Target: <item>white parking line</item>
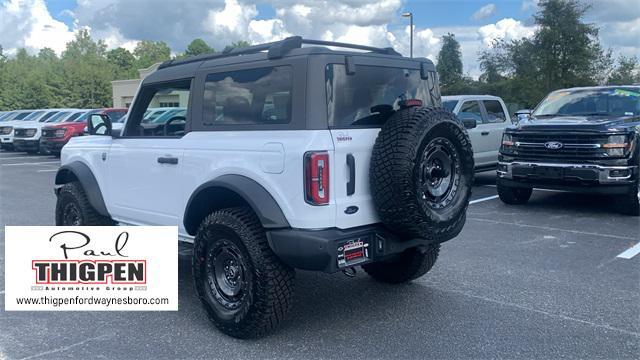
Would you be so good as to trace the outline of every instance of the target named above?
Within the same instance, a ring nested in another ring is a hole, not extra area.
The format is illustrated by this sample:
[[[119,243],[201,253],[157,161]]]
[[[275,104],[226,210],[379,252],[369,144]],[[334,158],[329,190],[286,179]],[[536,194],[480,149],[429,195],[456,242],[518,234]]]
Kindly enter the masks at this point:
[[[545,189],[535,188],[532,190],[536,191],[551,192],[566,192],[566,191],[550,189]],[[494,184],[484,184],[479,186],[490,187],[496,188],[498,186]]]
[[[16,157],[0,157],[0,160],[6,160],[25,159],[30,159],[43,158],[47,158],[51,159],[53,157],[49,156],[18,156]]]
[[[60,170],[57,168],[55,169],[49,169],[41,170],[37,170],[37,172],[52,172]]]
[[[637,244],[618,255],[617,258],[628,259],[630,259],[634,257],[640,253],[640,243]]]
[[[495,199],[499,197],[498,195],[493,195],[495,196],[485,197],[487,198],[482,198],[470,201],[469,203],[470,205],[478,203]]]
[[[61,162],[57,161],[51,161],[47,162],[41,162],[23,163],[5,164],[0,164],[0,166],[16,166],[35,165],[56,164],[58,164]]]

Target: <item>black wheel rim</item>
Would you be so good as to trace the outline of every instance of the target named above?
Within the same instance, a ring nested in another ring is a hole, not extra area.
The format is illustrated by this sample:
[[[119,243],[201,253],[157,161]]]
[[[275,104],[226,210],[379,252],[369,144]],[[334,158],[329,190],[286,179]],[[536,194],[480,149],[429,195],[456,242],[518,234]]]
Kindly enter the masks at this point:
[[[63,225],[70,226],[81,226],[81,219],[80,212],[78,208],[75,203],[69,201],[63,208],[62,215],[63,221]]]
[[[418,183],[417,185],[419,189],[418,194],[423,204],[435,209],[441,209],[446,207],[454,200],[459,189],[460,173],[459,155],[455,147],[448,139],[439,137],[432,140],[427,144],[422,153],[419,171]]]
[[[227,310],[234,310],[240,307],[248,292],[247,269],[244,259],[240,250],[235,244],[228,240],[222,239],[209,249],[207,253],[205,270],[207,282],[213,297],[217,303]]]

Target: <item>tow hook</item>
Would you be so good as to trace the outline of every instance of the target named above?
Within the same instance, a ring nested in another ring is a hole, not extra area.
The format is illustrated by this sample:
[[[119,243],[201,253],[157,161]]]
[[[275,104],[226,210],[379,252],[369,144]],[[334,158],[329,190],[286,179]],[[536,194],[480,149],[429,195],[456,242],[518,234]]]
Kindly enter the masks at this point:
[[[352,278],[356,276],[356,270],[354,267],[350,267],[350,268],[343,269],[342,272],[345,276],[350,277]]]

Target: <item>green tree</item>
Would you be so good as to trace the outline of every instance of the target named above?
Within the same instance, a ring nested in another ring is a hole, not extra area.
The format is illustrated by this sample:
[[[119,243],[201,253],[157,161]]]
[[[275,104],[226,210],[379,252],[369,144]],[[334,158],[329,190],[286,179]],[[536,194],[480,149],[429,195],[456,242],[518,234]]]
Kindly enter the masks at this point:
[[[194,56],[207,53],[212,53],[216,51],[206,43],[203,39],[197,38],[192,41],[187,47],[185,53],[186,56]]]
[[[249,47],[250,45],[250,43],[246,41],[242,40],[241,40],[239,41],[238,41],[226,46],[223,51],[225,53],[237,48]]]
[[[598,30],[595,25],[585,23],[582,19],[590,7],[580,3],[576,0],[540,0],[539,5],[540,11],[534,15],[534,21],[539,28],[535,35],[534,40],[543,89],[548,92],[556,89],[580,85],[595,85],[594,75],[598,70],[597,64],[603,53],[598,38]]]
[[[112,91],[111,82],[114,78],[113,69],[106,57],[106,46],[103,41],[94,41],[86,30],[81,30],[76,35],[75,39],[67,44],[67,48],[62,55],[62,63],[65,80],[65,87],[72,90],[67,101],[67,106],[82,108],[94,108],[111,106],[112,100]]]
[[[134,49],[133,54],[137,60],[136,65],[138,69],[142,68],[146,68],[156,63],[165,61],[171,59],[171,50],[165,42],[161,41],[154,41],[144,40],[139,42]]]
[[[442,37],[442,46],[437,57],[437,64],[436,68],[438,73],[443,93],[448,93],[447,88],[451,87],[455,84],[461,82],[463,78],[463,67],[459,42],[455,38],[455,34],[448,33]]]
[[[118,80],[128,79],[136,77],[137,70],[135,67],[136,59],[132,53],[126,49],[119,47],[111,50],[106,53],[106,58],[113,68],[115,79]]]
[[[630,85],[640,81],[640,64],[637,57],[634,56],[630,57],[626,57],[622,55],[617,59],[617,64],[609,78],[608,83],[612,85]]]
[[[502,97],[507,102],[515,103],[528,107],[535,106],[546,94],[555,89],[578,86],[586,86],[604,83],[611,73],[613,63],[610,51],[603,50],[597,37],[598,31],[594,25],[585,23],[583,19],[588,7],[575,0],[540,0],[539,11],[533,16],[537,29],[533,37],[509,41],[498,41],[490,48],[481,52],[479,58],[482,74],[477,85],[481,92],[494,94]]]

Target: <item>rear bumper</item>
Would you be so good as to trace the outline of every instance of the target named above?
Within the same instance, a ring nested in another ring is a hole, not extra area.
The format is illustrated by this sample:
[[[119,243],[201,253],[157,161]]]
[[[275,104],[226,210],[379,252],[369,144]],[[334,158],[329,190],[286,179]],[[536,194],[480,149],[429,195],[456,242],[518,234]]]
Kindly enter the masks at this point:
[[[13,145],[16,151],[35,151],[39,149],[39,140],[27,140],[18,138],[14,138],[13,141]]]
[[[431,245],[432,241],[422,239],[402,240],[381,225],[373,225],[345,230],[334,228],[318,230],[290,229],[271,230],[266,233],[270,247],[281,260],[290,266],[299,269],[332,273],[347,268],[377,261],[402,252],[410,248]],[[345,245],[352,244],[362,242],[365,256],[356,262],[350,262],[344,258],[343,249]]]
[[[505,185],[515,187],[542,188],[588,193],[623,194],[637,182],[638,176],[640,176],[638,166],[611,166],[592,164],[558,163],[530,162],[515,161],[505,162],[501,161],[498,166],[498,183]]]

